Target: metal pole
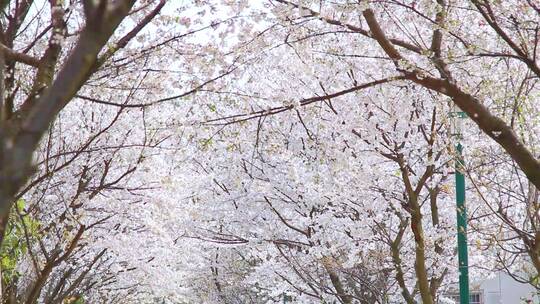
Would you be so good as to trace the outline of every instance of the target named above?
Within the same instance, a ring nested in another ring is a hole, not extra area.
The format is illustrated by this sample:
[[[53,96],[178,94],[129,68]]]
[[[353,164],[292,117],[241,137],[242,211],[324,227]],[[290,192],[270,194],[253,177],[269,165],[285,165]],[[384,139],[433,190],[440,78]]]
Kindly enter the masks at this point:
[[[468,266],[467,221],[467,216],[465,198],[465,179],[463,174],[464,170],[463,147],[460,142],[462,134],[461,133],[461,120],[466,117],[464,112],[454,112],[454,119],[458,119],[460,121],[456,122],[455,121],[457,142],[456,147],[455,176],[456,193],[457,227],[458,251],[459,275],[459,282],[460,304],[469,304],[470,300]]]
[[[463,168],[463,161],[462,154],[463,148],[461,143],[458,143],[456,149],[457,149],[456,170],[455,176],[456,186],[457,219],[458,241],[458,252],[459,276],[460,304],[469,304],[469,287],[468,264],[467,232],[467,215],[465,201],[465,179],[462,172]]]

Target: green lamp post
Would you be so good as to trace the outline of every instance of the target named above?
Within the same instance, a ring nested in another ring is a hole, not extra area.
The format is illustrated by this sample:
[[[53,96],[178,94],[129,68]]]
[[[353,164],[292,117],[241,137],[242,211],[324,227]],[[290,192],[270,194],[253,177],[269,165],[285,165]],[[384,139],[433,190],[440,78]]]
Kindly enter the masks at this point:
[[[455,175],[456,199],[457,221],[458,256],[459,270],[459,284],[460,304],[469,304],[470,300],[469,286],[468,263],[467,225],[467,216],[465,198],[465,185],[463,152],[463,147],[461,143],[462,135],[462,122],[466,115],[463,111],[453,111],[452,116],[454,127],[454,135],[457,141],[456,146]],[[454,109],[457,110],[457,109],[454,105]]]

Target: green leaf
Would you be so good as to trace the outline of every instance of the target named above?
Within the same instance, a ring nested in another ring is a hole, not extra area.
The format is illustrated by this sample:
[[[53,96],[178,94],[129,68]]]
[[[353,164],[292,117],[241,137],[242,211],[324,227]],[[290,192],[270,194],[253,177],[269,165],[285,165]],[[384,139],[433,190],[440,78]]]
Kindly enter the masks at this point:
[[[39,236],[40,223],[25,212],[26,201],[21,199],[14,203],[14,205],[11,211],[5,233],[4,240],[0,249],[0,265],[2,268],[2,280],[6,283],[8,283],[21,274],[16,271],[17,264],[20,259],[28,251],[28,242],[25,233],[28,235],[29,241],[36,240]]]

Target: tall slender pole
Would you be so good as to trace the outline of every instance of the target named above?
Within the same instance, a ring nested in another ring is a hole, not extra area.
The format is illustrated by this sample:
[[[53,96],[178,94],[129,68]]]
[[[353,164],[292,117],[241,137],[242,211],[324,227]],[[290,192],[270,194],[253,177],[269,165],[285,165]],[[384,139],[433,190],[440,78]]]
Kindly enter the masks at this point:
[[[464,170],[463,149],[461,142],[462,137],[461,130],[461,120],[465,118],[466,116],[464,112],[454,112],[453,119],[455,119],[455,135],[457,139],[456,149],[455,172],[456,199],[457,221],[458,256],[459,270],[459,282],[460,304],[469,304],[470,300],[468,266],[467,229],[467,216],[465,198],[465,179],[463,174]]]

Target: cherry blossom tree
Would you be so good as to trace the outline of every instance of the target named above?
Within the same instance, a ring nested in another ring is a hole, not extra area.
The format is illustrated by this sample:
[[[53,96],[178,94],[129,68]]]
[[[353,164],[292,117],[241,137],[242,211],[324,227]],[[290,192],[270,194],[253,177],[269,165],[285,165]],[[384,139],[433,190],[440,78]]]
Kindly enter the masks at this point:
[[[353,287],[344,283],[347,260],[342,253],[355,256],[359,251],[343,243],[349,237],[362,239],[360,247],[386,248],[392,257],[389,269],[399,286],[389,292],[412,304],[420,297],[423,303],[432,303],[444,297],[444,288],[455,279],[452,245],[438,240],[449,240],[455,232],[452,181],[455,136],[450,125],[454,104],[470,118],[461,139],[466,147],[467,174],[471,182],[469,201],[471,230],[472,267],[508,270],[535,267],[537,252],[535,248],[538,160],[535,154],[538,145],[536,49],[538,8],[530,1],[512,4],[486,1],[371,1],[347,2],[278,0],[265,2],[265,7],[250,7],[242,0],[230,5],[240,11],[260,10],[251,21],[236,23],[243,34],[236,46],[244,64],[234,81],[226,80],[195,99],[190,111],[203,125],[195,125],[192,144],[198,143],[201,151],[195,159],[194,175],[209,175],[203,191],[195,187],[193,205],[202,230],[192,232],[197,238],[238,248],[255,247],[255,273],[248,282],[262,284],[254,278],[265,278],[274,301],[290,291],[297,301],[319,301],[327,296],[346,303],[356,300]],[[363,168],[347,174],[349,168],[330,169],[334,163]],[[538,273],[536,269],[524,280],[536,285]],[[327,232],[324,241],[309,242],[323,231]],[[354,222],[348,212],[359,212],[359,224]],[[378,230],[385,238],[369,239]],[[313,255],[306,257],[303,248],[312,248]],[[263,244],[288,250],[264,248]],[[268,273],[278,276],[275,280],[268,279]],[[216,207],[215,216],[208,212]],[[371,219],[377,213],[382,219]],[[235,249],[245,255],[246,249]]]
[[[185,62],[195,64],[206,60],[196,44],[189,40],[192,35],[219,26],[221,20],[188,18],[183,13],[196,6],[165,1],[3,1],[1,5],[4,12],[1,31],[2,109],[1,121],[2,223],[1,235],[7,238],[2,248],[2,301],[8,303],[57,303],[84,299],[88,301],[121,300],[143,294],[148,298],[150,288],[144,285],[157,276],[136,283],[131,272],[144,270],[141,265],[154,259],[152,254],[120,254],[121,239],[130,236],[136,239],[144,235],[146,218],[136,210],[150,201],[148,194],[160,186],[157,182],[162,176],[148,173],[151,169],[149,159],[160,151],[178,148],[167,146],[168,130],[156,125],[156,116],[162,123],[169,119],[158,110],[149,110],[155,105],[176,102],[229,72],[224,66],[195,70]]]
[[[0,67],[2,71],[1,181],[3,298],[10,303],[58,302],[81,299],[91,302],[269,303],[287,301],[302,303],[440,303],[457,279],[453,179],[457,139],[466,147],[464,172],[468,179],[470,264],[472,269],[502,270],[538,288],[540,233],[537,228],[540,180],[537,59],[539,6],[532,1],[393,0],[325,1],[141,1],[3,1]],[[457,111],[467,114],[459,137],[453,125]]]

